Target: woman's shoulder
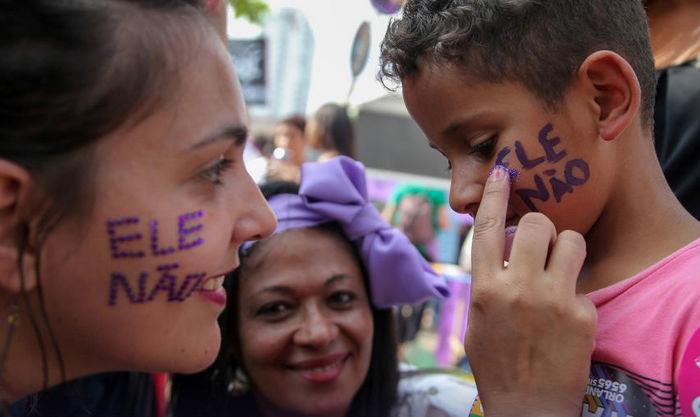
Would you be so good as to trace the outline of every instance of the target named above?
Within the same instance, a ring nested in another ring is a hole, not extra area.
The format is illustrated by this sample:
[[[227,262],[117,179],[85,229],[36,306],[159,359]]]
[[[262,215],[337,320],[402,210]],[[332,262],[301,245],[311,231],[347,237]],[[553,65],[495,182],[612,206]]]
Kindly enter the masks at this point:
[[[426,369],[422,370],[416,369],[407,369],[401,369],[401,376],[399,386],[399,398],[395,411],[395,417],[463,417],[467,415],[477,394],[476,386],[472,375],[467,373],[455,370]]]

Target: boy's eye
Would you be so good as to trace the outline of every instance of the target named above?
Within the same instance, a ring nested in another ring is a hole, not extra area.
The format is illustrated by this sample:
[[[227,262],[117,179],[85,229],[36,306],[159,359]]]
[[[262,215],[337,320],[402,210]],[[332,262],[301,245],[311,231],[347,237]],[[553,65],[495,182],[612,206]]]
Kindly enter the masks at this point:
[[[278,301],[266,304],[257,310],[256,315],[271,319],[280,318],[289,312],[292,308],[291,304],[284,302]]]
[[[353,292],[349,291],[339,291],[332,294],[329,298],[329,304],[336,308],[343,308],[348,307],[358,298]]]
[[[484,159],[490,159],[493,155],[496,146],[497,140],[497,136],[493,136],[483,141],[471,146],[470,154],[476,155]]]
[[[229,159],[226,159],[222,154],[219,160],[213,165],[200,172],[199,177],[215,185],[222,185],[222,174],[232,165],[233,161]]]

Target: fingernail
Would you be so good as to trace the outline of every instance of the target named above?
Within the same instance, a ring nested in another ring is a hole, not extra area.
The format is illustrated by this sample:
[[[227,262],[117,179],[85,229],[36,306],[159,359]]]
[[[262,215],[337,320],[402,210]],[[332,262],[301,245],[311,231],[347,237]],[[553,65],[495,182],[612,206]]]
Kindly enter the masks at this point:
[[[502,181],[508,176],[506,168],[502,165],[496,165],[491,171],[489,175],[489,180],[492,182],[497,182]]]

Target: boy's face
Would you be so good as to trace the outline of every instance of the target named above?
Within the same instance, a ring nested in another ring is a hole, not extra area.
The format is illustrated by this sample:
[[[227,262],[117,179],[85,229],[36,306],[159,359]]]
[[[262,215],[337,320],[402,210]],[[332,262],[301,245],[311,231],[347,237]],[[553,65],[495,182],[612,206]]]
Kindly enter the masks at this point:
[[[505,82],[497,84],[466,78],[464,69],[454,66],[424,66],[416,76],[403,80],[403,96],[409,112],[429,139],[430,144],[447,158],[452,171],[450,197],[450,204],[455,211],[476,214],[488,175],[495,165],[500,164],[510,168],[512,175],[517,175],[512,187],[507,216],[507,226],[515,225],[526,212],[535,211],[543,212],[553,221],[558,230],[572,229],[585,234],[602,214],[605,202],[612,188],[610,174],[613,161],[608,142],[598,139],[596,106],[588,91],[574,82],[556,112],[546,108],[544,103],[517,82]]]

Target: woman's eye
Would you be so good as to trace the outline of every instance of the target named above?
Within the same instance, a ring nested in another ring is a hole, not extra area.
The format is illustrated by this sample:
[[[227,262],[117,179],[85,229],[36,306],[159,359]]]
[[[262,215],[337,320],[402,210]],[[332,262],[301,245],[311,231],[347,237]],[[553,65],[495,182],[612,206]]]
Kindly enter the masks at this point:
[[[229,159],[226,159],[222,154],[219,160],[213,165],[207,168],[199,174],[199,177],[215,185],[223,185],[222,177],[223,173],[232,165],[233,161]]]
[[[340,291],[332,294],[329,299],[330,304],[335,307],[344,307],[348,306],[358,298],[353,292],[347,291]]]
[[[267,318],[278,318],[283,316],[291,310],[292,306],[285,302],[272,302],[274,303],[269,303],[263,306],[257,311],[256,315],[261,316]]]
[[[484,159],[490,159],[493,155],[496,146],[497,140],[497,136],[493,136],[483,141],[471,146],[470,153],[478,156]]]

